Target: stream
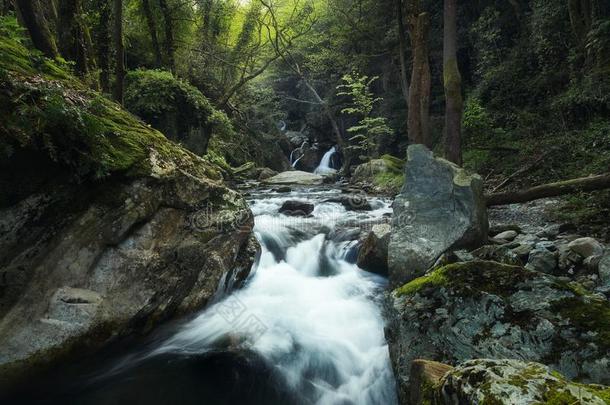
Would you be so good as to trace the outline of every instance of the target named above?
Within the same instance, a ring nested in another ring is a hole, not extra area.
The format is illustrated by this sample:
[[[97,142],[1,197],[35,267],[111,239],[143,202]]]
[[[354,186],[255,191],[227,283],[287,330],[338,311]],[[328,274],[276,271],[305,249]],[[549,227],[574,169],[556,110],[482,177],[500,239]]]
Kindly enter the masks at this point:
[[[244,287],[226,296],[219,296],[215,303],[191,319],[170,325],[138,350],[116,355],[97,367],[78,373],[78,378],[56,384],[37,403],[56,403],[60,401],[81,404],[237,404],[396,404],[394,378],[391,370],[380,303],[387,279],[358,268],[355,263],[358,237],[374,224],[388,220],[391,213],[391,199],[370,198],[371,211],[348,211],[340,204],[326,201],[342,194],[338,189],[321,187],[299,188],[283,194],[267,189],[252,189],[248,198],[255,217],[255,234],[261,244],[261,253]],[[292,217],[277,213],[286,200],[301,200],[316,204],[310,217]]]

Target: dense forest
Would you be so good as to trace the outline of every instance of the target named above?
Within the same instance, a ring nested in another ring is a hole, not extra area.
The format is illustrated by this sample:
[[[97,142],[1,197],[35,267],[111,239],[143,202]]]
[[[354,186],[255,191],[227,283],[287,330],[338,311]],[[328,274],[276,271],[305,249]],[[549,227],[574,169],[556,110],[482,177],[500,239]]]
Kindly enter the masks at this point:
[[[253,293],[276,296],[257,284],[276,264],[311,269],[321,280],[344,274],[346,262],[384,278],[341,282],[340,287],[370,297],[389,287],[394,315],[380,314],[375,300],[353,303],[381,336],[357,332],[359,352],[343,334],[333,335],[327,352],[316,342],[294,338],[292,351],[310,354],[277,360],[269,347],[231,351],[252,336],[251,330],[220,331],[213,344],[182,331],[156,351],[166,355],[177,347],[219,349],[198,370],[210,382],[195,393],[218,403],[237,403],[254,394],[252,403],[359,403],[424,403],[449,404],[447,392],[470,392],[468,388],[452,386],[446,364],[417,363],[421,357],[450,364],[465,373],[504,367],[521,370],[517,377],[552,385],[536,403],[569,403],[575,387],[607,402],[608,388],[584,383],[608,384],[610,257],[604,244],[610,237],[610,2],[601,0],[0,0],[0,234],[0,346],[0,386],[68,357],[85,347],[95,356],[101,343],[136,334],[148,336],[154,325],[222,301],[219,297],[245,285],[239,296],[268,329],[316,329],[307,317],[265,318],[276,308]],[[451,346],[428,320],[428,312],[456,326],[466,317],[484,330],[464,337],[472,349],[440,354],[438,347]],[[291,287],[301,283],[326,294],[341,309],[345,298],[287,273],[281,287],[288,296],[277,311],[298,312],[316,301]],[[260,228],[267,215],[314,220],[321,214],[338,214],[343,218],[332,225],[281,224],[282,232]],[[478,305],[492,295],[485,308],[503,303],[492,321],[482,320],[475,307],[458,314],[434,305]],[[144,396],[153,403],[176,400],[184,365],[168,361],[168,401]],[[501,330],[514,330],[506,350],[483,344]],[[187,325],[195,331],[219,328],[204,314]],[[483,358],[528,360],[539,363],[488,365]],[[96,388],[82,394],[81,403],[105,403]],[[527,290],[526,309],[520,314],[513,298]],[[500,403],[535,403],[510,392]],[[524,332],[529,321],[554,332]],[[147,377],[147,360],[129,357]],[[407,326],[410,321],[429,329],[419,335]],[[298,369],[297,377],[280,375],[276,369]],[[214,384],[238,397],[218,397]],[[47,379],[41,392],[53,391],[55,380]],[[414,260],[404,251],[433,256]],[[488,403],[470,396],[458,403]],[[354,232],[353,223],[376,226]],[[411,240],[413,229],[423,234],[420,242]],[[434,374],[435,395],[425,383]],[[78,312],[63,305],[84,304]],[[157,380],[136,380],[143,384],[162,384]],[[570,360],[561,360],[571,344]],[[531,341],[549,343],[542,350]],[[344,354],[356,350],[358,361]],[[125,400],[121,388],[111,393]],[[43,318],[44,327],[28,321]],[[116,268],[130,271],[111,276]]]

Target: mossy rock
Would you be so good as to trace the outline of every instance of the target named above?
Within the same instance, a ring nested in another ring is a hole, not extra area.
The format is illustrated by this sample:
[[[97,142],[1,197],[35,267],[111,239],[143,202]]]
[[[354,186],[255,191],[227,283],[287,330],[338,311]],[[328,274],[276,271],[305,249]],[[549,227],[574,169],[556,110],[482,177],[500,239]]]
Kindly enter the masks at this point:
[[[218,290],[231,287],[224,280],[243,279],[251,267],[257,243],[250,238],[254,220],[244,198],[224,185],[218,166],[184,149],[113,102],[91,90],[64,70],[61,65],[27,49],[18,38],[1,36],[0,41],[0,248],[0,346],[0,392],[2,397],[18,380],[26,381],[49,366],[60,366],[73,359],[93,352],[124,336],[147,333],[160,322],[202,308]],[[64,299],[66,290],[78,295]]]
[[[447,405],[458,403],[488,404],[499,405],[526,404],[546,404],[550,405],[587,404],[603,405],[610,403],[610,387],[591,384],[581,384],[570,381],[558,372],[553,372],[547,367],[538,363],[504,359],[495,360],[485,359],[469,360],[457,366],[445,374],[443,378],[432,386],[420,390],[424,396],[416,405],[424,404]]]
[[[518,267],[487,261],[474,261],[443,266],[392,291],[388,312],[389,323],[386,332],[392,361],[399,383],[399,391],[407,391],[410,363],[415,358],[426,358],[451,364],[474,358],[519,358],[546,364],[570,378],[585,382],[610,384],[610,303],[604,298],[590,293],[577,283],[566,283],[552,276]]]
[[[354,169],[352,177],[352,182],[356,183],[360,182],[372,184],[377,191],[394,195],[399,192],[404,182],[404,170],[405,161],[390,155],[384,155],[378,159],[374,159],[358,166]]]
[[[25,197],[9,169],[18,165],[18,161],[26,159],[37,165],[47,161],[47,170],[37,170],[33,177],[45,177],[46,172],[55,174],[52,168],[69,172],[73,182],[97,181],[115,175],[134,177],[148,175],[159,176],[179,169],[206,179],[220,180],[221,176],[217,166],[196,156],[180,147],[115,103],[90,90],[64,70],[57,63],[30,51],[16,39],[0,38],[0,103],[3,107],[0,113],[0,153],[3,171],[0,178],[4,193],[0,202],[1,206]]]

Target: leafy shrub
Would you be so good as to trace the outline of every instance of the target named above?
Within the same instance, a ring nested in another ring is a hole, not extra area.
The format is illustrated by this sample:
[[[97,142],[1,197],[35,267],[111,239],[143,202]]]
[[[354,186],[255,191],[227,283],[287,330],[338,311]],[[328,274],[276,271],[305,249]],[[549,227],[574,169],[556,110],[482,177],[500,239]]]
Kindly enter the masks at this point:
[[[205,154],[209,140],[212,136],[227,137],[234,133],[231,122],[225,113],[217,110],[203,94],[193,86],[173,76],[170,72],[158,70],[137,70],[129,73],[126,78],[125,105],[127,109],[139,116],[154,127],[165,133],[170,138],[183,143],[190,149],[199,154]]]

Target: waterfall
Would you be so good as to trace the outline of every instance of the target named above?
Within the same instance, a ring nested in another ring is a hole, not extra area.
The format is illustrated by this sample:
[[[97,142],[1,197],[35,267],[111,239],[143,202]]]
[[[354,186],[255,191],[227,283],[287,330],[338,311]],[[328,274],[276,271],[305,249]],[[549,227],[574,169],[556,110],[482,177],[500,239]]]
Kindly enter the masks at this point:
[[[291,166],[294,168],[300,159],[301,160],[304,156],[303,149],[308,142],[306,139],[301,145],[300,147],[295,149],[291,152],[290,159]],[[298,151],[299,151],[303,154],[300,157],[295,160],[293,160],[294,156],[294,153]]]
[[[332,173],[336,171],[335,169],[331,167],[331,160],[333,156],[336,152],[336,147],[333,146],[332,148],[325,153],[319,165],[315,170],[316,175],[317,174],[321,174]]]

